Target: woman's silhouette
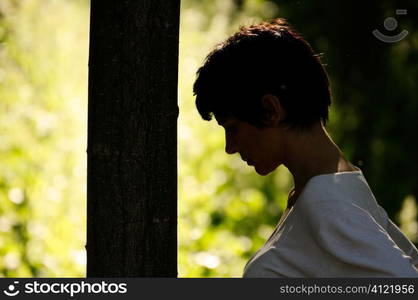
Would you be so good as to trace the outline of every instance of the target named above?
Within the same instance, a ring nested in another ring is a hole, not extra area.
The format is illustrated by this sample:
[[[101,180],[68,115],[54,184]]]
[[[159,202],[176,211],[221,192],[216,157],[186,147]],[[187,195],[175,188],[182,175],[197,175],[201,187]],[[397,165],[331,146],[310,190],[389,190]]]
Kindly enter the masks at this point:
[[[261,175],[269,174],[282,164],[289,169],[294,179],[294,187],[289,195],[287,208],[272,235],[262,248],[249,260],[244,271],[244,277],[418,277],[418,251],[389,218],[384,210],[376,201],[360,169],[351,164],[325,130],[331,98],[328,76],[321,63],[320,58],[303,38],[283,19],[277,19],[272,22],[244,27],[214,49],[207,57],[202,67],[198,70],[194,88],[197,108],[203,119],[211,121],[212,115],[225,130],[226,146],[225,151],[229,154],[237,153]]]

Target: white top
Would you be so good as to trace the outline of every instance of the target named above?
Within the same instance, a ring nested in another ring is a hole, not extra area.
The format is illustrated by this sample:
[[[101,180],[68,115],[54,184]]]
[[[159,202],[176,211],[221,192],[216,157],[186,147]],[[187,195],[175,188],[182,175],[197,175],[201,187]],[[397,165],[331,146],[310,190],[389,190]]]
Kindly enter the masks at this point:
[[[324,174],[312,177],[308,182],[287,216],[278,226],[264,246],[250,259],[244,270],[244,277],[403,277],[418,277],[418,250],[388,217],[386,211],[378,204],[361,171]]]

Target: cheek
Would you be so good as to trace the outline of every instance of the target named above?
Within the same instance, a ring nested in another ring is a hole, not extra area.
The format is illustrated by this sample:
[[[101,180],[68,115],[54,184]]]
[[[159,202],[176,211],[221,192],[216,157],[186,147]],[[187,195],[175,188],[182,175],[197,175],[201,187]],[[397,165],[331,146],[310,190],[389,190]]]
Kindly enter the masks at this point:
[[[274,170],[278,167],[283,163],[283,152],[282,148],[278,143],[277,141],[272,141],[268,143],[259,144],[261,149],[261,145],[262,147],[262,151],[260,148],[260,153],[259,157],[260,161],[260,167],[261,167],[267,171],[270,172]]]

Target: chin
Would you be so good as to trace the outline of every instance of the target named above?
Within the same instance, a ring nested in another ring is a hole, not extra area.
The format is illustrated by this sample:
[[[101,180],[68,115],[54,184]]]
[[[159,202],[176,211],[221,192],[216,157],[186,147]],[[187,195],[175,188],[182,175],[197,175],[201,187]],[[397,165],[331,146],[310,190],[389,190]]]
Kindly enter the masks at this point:
[[[274,171],[274,169],[270,170],[269,169],[259,168],[255,167],[256,172],[260,175],[264,176],[267,175],[273,171]]]
[[[275,170],[279,165],[277,166],[268,168],[264,168],[255,166],[254,167],[256,171],[259,175],[264,176],[269,174]]]

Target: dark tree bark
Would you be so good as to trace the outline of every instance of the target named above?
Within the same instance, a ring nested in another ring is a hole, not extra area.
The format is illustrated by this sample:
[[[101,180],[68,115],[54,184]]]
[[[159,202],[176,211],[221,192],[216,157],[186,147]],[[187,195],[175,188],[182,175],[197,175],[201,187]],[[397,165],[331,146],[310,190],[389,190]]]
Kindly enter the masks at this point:
[[[88,143],[87,224],[87,277],[177,277],[177,119],[178,115],[177,92],[178,55],[180,0],[91,0],[90,48],[89,61]]]

